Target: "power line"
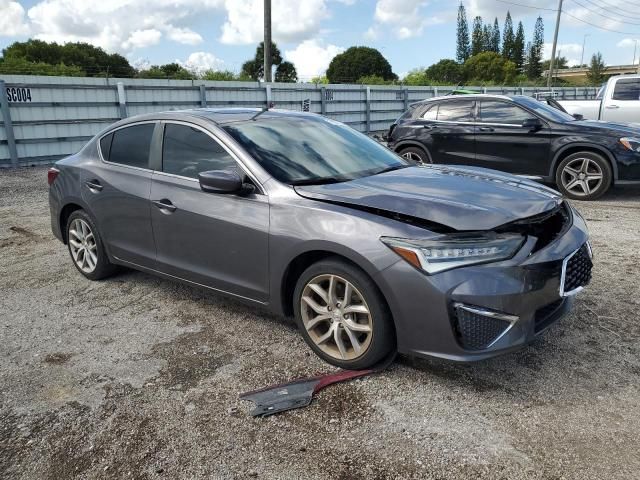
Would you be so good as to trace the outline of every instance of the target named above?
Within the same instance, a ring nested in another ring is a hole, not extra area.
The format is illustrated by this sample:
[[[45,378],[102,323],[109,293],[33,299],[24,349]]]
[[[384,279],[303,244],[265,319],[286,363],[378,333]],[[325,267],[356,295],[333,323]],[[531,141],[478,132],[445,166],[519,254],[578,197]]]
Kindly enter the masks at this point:
[[[621,23],[633,25],[640,26],[640,23],[636,22],[631,22],[627,21],[617,18],[606,15],[604,13],[598,12],[584,5],[576,0],[571,0],[572,2],[590,12],[596,15],[598,15],[604,18],[615,21]],[[585,0],[588,1],[590,0]]]
[[[537,7],[521,3],[505,0],[495,0],[502,3],[503,3],[524,7],[532,9],[539,10],[554,12],[557,12],[557,9],[554,9],[542,7]]]
[[[628,16],[634,18],[640,18],[640,15],[638,15],[638,12],[633,12],[622,8],[616,5],[610,4],[603,0],[599,0],[604,4],[597,3],[593,0],[588,0],[588,3],[590,3],[601,9],[601,10],[610,11],[610,9],[615,9],[621,12],[623,16]],[[635,4],[631,4],[631,6],[635,6],[640,10],[640,5]]]

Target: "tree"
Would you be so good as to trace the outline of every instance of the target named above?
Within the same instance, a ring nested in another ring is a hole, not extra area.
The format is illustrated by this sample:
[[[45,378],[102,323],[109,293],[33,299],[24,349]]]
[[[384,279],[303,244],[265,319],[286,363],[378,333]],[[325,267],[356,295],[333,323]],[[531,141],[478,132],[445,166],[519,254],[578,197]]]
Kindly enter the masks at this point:
[[[284,61],[277,66],[275,74],[275,81],[278,82],[289,83],[293,83],[297,82],[297,73],[295,67],[292,62]]]
[[[457,35],[456,58],[459,63],[463,63],[469,58],[471,51],[466,13],[464,5],[461,2],[458,9],[457,26]]]
[[[391,65],[378,50],[369,47],[357,46],[352,46],[344,52],[337,55],[332,59],[326,72],[327,77],[331,83],[345,83],[354,82],[363,77],[371,75],[375,75],[387,80],[396,80],[397,76],[392,71]]]
[[[425,72],[427,78],[436,82],[451,84],[457,84],[463,80],[463,66],[451,59],[443,59],[427,68]]]
[[[412,86],[424,86],[432,84],[432,80],[428,77],[424,68],[417,68],[419,69],[414,69],[408,72],[408,74],[403,78],[402,82],[407,85]]]
[[[471,56],[474,56],[484,51],[484,47],[483,43],[484,37],[482,19],[480,16],[475,16],[473,23],[473,27],[471,41]]]
[[[253,59],[247,61],[242,65],[241,74],[254,80],[258,81],[264,78],[264,42],[260,42],[256,49],[256,53]],[[277,66],[281,64],[283,60],[280,52],[276,44],[272,41],[271,54],[272,65]]]
[[[311,83],[320,84],[329,84],[329,81],[325,74],[321,76],[316,76],[311,79]]]
[[[509,11],[507,11],[504,27],[503,36],[502,55],[517,64],[514,52],[515,35],[514,35],[512,19]]]
[[[498,21],[495,17],[490,44],[490,50],[496,53],[500,53],[500,39],[501,39]]]
[[[483,27],[482,42],[482,50],[480,51],[492,51],[491,49],[491,45],[493,34],[493,29],[491,25],[486,23]]]
[[[605,70],[605,66],[601,52],[596,52],[598,53],[592,55],[590,63],[589,70],[587,73],[587,78],[589,82],[593,85],[600,85],[604,81],[606,77],[604,74]]]
[[[86,72],[79,67],[75,66],[69,66],[62,64],[53,65],[42,62],[31,62],[23,58],[0,58],[0,74],[33,75],[60,76],[70,76],[79,77],[86,76]]]
[[[569,68],[568,65],[568,61],[566,57],[557,57],[554,62],[554,70],[557,69],[564,69]],[[542,67],[543,71],[551,69],[550,68],[550,60],[544,60],[542,63]]]
[[[203,80],[220,81],[231,81],[240,80],[240,78],[232,72],[227,70],[222,71],[208,70],[201,74],[200,78]]]
[[[471,57],[465,62],[463,71],[466,80],[469,84],[475,81],[482,82],[492,82],[500,84],[508,83],[512,82],[516,74],[516,68],[514,63],[506,59],[499,54],[494,52],[484,52]]]
[[[130,77],[135,74],[135,70],[123,56],[118,54],[108,54],[101,48],[86,43],[78,42],[68,43],[61,45],[54,42],[50,43],[40,40],[31,39],[25,42],[15,42],[3,50],[3,55],[5,59],[23,60],[33,63],[53,65],[63,65],[69,67],[78,67],[88,76],[101,76],[108,75],[115,76]]]
[[[521,72],[523,68],[525,61],[525,35],[523,25],[521,20],[518,25],[517,32],[514,39],[513,43],[512,52],[512,58],[510,58],[515,64],[519,72]]]
[[[139,78],[156,79],[178,79],[189,80],[197,78],[196,74],[188,70],[176,63],[161,65],[162,66],[154,65],[147,69],[139,71],[137,75]]]
[[[540,78],[542,74],[542,57],[544,42],[544,32],[543,21],[541,17],[538,17],[535,26],[533,39],[528,51],[527,66],[527,77],[532,80]]]
[[[364,85],[388,85],[393,84],[394,80],[387,80],[377,75],[368,75],[359,78],[356,83]]]

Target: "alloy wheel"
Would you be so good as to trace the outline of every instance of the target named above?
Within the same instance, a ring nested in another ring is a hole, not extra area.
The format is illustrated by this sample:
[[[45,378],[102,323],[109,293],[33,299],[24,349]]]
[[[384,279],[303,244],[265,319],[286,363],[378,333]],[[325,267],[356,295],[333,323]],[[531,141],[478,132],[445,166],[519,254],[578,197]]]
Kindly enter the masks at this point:
[[[420,156],[414,152],[410,151],[403,153],[401,156],[406,159],[416,163],[418,164],[422,164],[424,163]]]
[[[371,342],[373,331],[372,317],[368,306],[363,296],[353,284],[338,275],[324,274],[311,279],[304,287],[300,300],[302,323],[313,343],[326,354],[336,359],[343,360],[352,360],[360,357],[366,352]]]
[[[601,167],[596,161],[588,158],[576,158],[568,163],[562,170],[561,179],[563,187],[569,192],[577,197],[585,197],[591,195],[599,189],[604,180],[604,175]]]
[[[69,228],[69,232],[68,238],[71,254],[75,263],[80,270],[85,273],[92,273],[96,268],[98,261],[98,256],[96,240],[89,224],[80,218],[76,218],[72,222]]]

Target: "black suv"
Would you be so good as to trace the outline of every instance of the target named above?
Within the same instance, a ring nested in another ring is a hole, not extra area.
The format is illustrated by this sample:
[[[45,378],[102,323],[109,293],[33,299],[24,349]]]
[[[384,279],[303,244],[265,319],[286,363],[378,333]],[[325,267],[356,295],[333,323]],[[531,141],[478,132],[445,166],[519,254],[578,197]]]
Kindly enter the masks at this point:
[[[579,120],[568,114],[527,96],[478,95],[435,97],[415,104],[390,127],[387,137],[389,147],[408,159],[420,163],[435,163],[469,165],[490,168],[554,183],[570,199],[592,200],[602,195],[618,180],[640,180],[640,128],[630,124],[619,124],[596,121]]]

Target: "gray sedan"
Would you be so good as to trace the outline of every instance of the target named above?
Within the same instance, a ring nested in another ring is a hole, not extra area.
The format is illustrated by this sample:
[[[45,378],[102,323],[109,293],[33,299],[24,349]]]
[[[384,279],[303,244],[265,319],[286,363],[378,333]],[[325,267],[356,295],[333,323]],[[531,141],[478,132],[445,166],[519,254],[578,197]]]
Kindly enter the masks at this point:
[[[336,366],[353,369],[368,368],[395,352],[468,361],[490,357],[527,344],[570,310],[574,296],[590,281],[592,260],[586,225],[581,217],[556,191],[514,176],[480,168],[439,166],[414,166],[371,139],[338,122],[312,114],[256,109],[202,109],[137,116],[118,122],[97,135],[80,152],[57,162],[49,172],[51,221],[54,235],[67,245],[74,265],[89,280],[100,280],[114,273],[121,265],[226,294],[283,315],[294,317],[306,342],[320,357]]]

